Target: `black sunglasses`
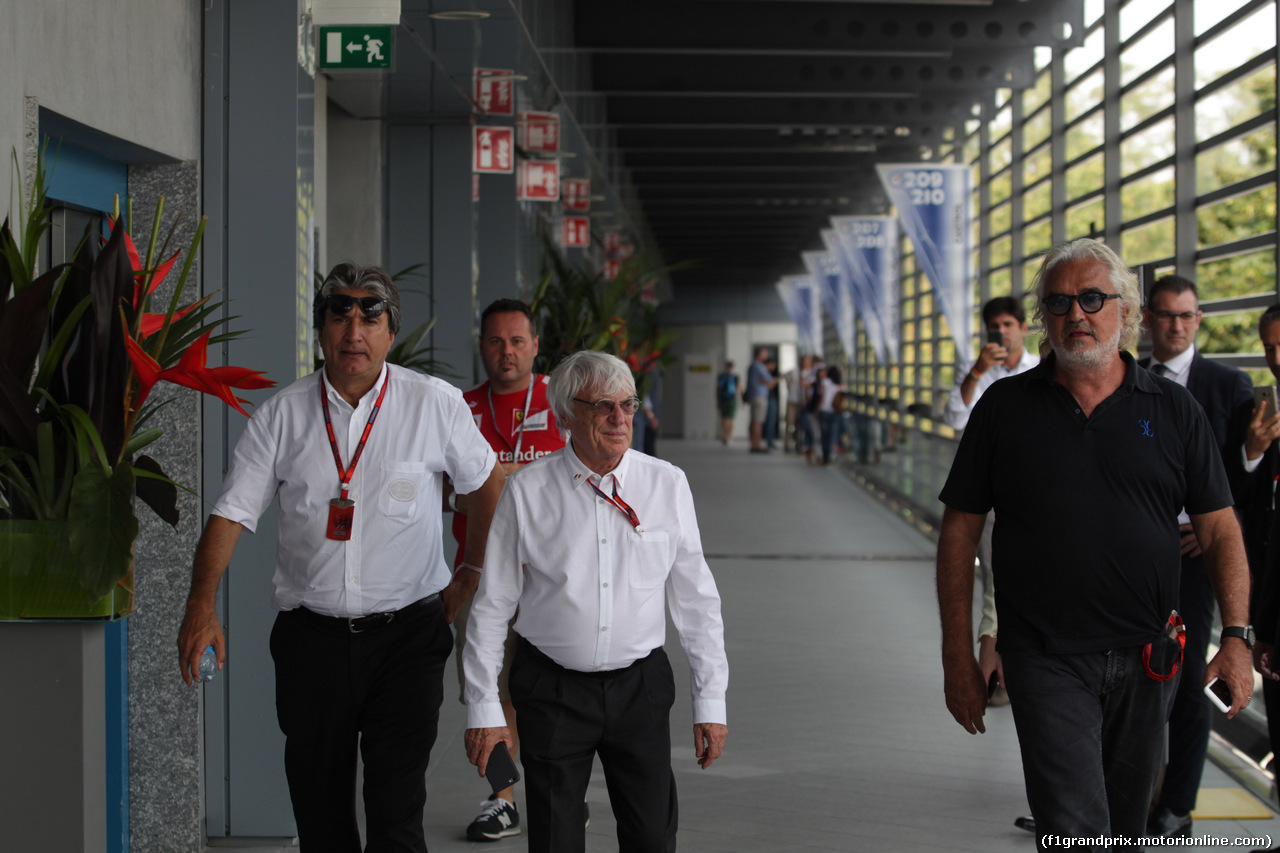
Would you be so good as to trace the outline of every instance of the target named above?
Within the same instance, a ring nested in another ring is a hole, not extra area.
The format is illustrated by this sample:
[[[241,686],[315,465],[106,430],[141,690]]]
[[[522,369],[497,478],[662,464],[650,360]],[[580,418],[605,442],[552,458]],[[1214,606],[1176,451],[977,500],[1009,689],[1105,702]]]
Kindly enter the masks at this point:
[[[1073,301],[1078,302],[1081,311],[1087,314],[1098,313],[1107,300],[1120,298],[1120,294],[1108,294],[1097,291],[1088,291],[1078,295],[1055,294],[1045,297],[1042,302],[1049,314],[1056,316],[1064,316],[1069,312]]]
[[[387,307],[387,301],[381,297],[373,296],[357,297],[345,294],[329,294],[322,305],[335,314],[344,316],[349,313],[354,303],[358,305],[365,318],[374,319],[382,315]]]

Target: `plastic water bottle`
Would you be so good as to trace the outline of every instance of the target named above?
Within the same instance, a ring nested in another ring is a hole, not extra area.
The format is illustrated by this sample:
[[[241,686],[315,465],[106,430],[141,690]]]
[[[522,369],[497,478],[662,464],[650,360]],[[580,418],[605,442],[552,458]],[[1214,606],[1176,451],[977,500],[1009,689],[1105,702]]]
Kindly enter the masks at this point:
[[[217,659],[214,647],[211,645],[206,647],[200,658],[198,670],[200,682],[211,682],[217,673]]]

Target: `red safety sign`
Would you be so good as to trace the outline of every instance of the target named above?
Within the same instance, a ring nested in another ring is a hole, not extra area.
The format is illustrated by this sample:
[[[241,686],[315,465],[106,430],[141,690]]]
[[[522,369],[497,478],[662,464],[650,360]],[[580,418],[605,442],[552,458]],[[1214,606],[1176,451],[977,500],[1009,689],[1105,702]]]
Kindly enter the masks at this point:
[[[508,69],[476,68],[475,72],[474,85],[474,98],[476,106],[481,113],[495,115],[514,115],[514,72]]]
[[[616,279],[620,271],[622,261],[616,258],[607,258],[604,263],[603,272],[605,280],[611,281]]]
[[[527,151],[539,153],[556,153],[559,149],[559,113],[551,112],[527,111],[520,114],[519,121],[521,146]]]
[[[604,233],[604,248],[607,255],[615,255],[619,253],[621,235],[620,232],[612,231]]]
[[[508,127],[488,126],[475,126],[473,130],[473,173],[512,173],[514,169],[513,129]]]
[[[590,243],[590,217],[564,217],[561,221],[561,246],[567,248],[587,248]]]
[[[565,210],[575,212],[587,212],[590,208],[590,180],[585,178],[574,178],[565,180],[562,190],[562,202]]]
[[[517,172],[517,198],[522,201],[554,201],[558,199],[560,186],[559,171],[559,161],[522,161]]]

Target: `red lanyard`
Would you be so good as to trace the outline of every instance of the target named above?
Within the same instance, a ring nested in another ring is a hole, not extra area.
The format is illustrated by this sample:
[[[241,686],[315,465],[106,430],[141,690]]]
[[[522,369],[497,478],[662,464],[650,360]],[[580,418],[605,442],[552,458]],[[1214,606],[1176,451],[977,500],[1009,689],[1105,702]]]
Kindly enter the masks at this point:
[[[363,452],[368,437],[378,415],[389,384],[390,371],[387,371],[386,378],[353,455],[350,468],[344,469],[334,431],[331,422],[324,379],[320,383],[320,389],[325,425],[340,479],[342,499],[346,499],[352,477]]]
[[[637,532],[643,532],[640,522],[636,513],[617,493],[617,481],[615,476],[613,486],[613,496],[606,495],[593,481],[587,480],[595,492],[603,499],[613,505],[624,514]]]
[[[1182,664],[1186,641],[1185,627],[1182,619],[1177,611],[1173,611],[1168,619],[1164,633],[1169,634],[1171,638],[1175,638],[1179,645],[1179,653],[1177,662],[1173,665],[1171,671],[1166,674],[1158,674],[1151,669],[1150,662],[1152,651],[1152,643],[1146,644],[1143,649],[1143,665],[1147,675],[1154,680],[1162,682],[1172,679],[1179,671]]]

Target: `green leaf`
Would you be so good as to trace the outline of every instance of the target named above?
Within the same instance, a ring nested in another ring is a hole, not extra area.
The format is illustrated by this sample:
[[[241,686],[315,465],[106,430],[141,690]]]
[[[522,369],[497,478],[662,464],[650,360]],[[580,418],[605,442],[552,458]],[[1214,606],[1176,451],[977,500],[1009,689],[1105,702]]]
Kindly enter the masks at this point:
[[[138,534],[139,524],[132,506],[135,482],[133,467],[128,461],[121,461],[111,472],[109,477],[96,465],[87,466],[77,474],[73,484],[67,518],[69,526],[69,546],[78,566],[82,585],[92,600],[96,601],[106,595],[127,572],[133,560],[132,545]]]

